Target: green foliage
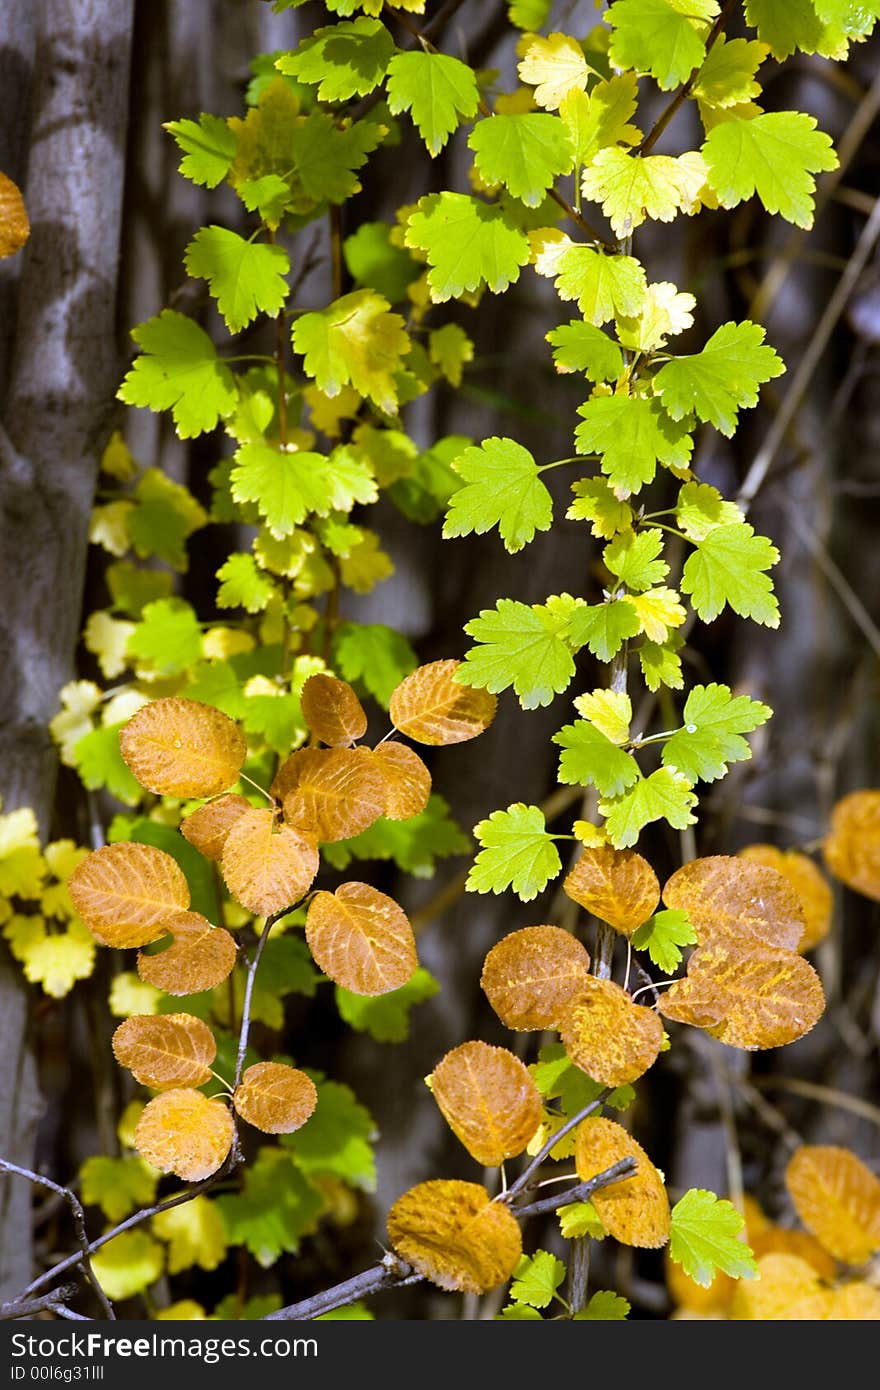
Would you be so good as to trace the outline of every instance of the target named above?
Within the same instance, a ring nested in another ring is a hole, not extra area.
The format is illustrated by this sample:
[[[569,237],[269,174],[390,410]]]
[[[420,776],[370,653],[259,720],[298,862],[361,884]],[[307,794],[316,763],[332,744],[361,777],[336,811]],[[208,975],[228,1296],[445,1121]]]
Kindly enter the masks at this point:
[[[538,207],[557,176],[571,172],[574,156],[573,140],[560,117],[545,113],[524,113],[496,116],[479,121],[467,142],[475,154],[474,166],[482,182],[489,187],[504,186],[510,195],[522,201],[528,207]]]
[[[465,631],[480,644],[467,652],[457,678],[463,683],[498,693],[512,686],[525,710],[549,704],[555,694],[565,689],[574,673],[571,643],[565,639],[576,602],[563,594],[562,602],[528,605],[509,599],[500,599],[494,609],[484,610],[465,626]]]
[[[694,442],[686,428],[673,422],[656,398],[640,396],[614,396],[590,400],[578,409],[584,421],[576,428],[575,441],[578,453],[600,455],[602,472],[608,476],[613,488],[624,498],[653,480],[658,462],[675,469],[688,468]]]
[[[692,812],[697,803],[697,799],[688,780],[673,768],[662,767],[647,777],[640,777],[618,798],[606,798],[599,803],[600,812],[606,819],[606,829],[612,844],[619,848],[628,848],[635,844],[644,826],[658,820],[666,820],[673,829],[682,830],[697,821]]]
[[[430,155],[434,157],[441,151],[462,120],[470,120],[476,113],[480,98],[475,73],[467,64],[456,58],[435,52],[414,51],[395,54],[389,65],[387,85],[389,108],[394,115],[408,112],[422,137]]]
[[[306,1174],[317,1178],[330,1175],[368,1192],[375,1191],[376,1175],[372,1142],[376,1136],[375,1124],[368,1110],[360,1104],[349,1087],[337,1082],[327,1080],[322,1074],[311,1072],[311,1077],[318,1089],[318,1104],[311,1117],[299,1131],[281,1141],[295,1155],[297,1166]]]
[[[523,1256],[516,1268],[510,1291],[510,1298],[516,1303],[539,1309],[549,1306],[566,1275],[566,1265],[547,1251],[539,1250],[532,1256]]]
[[[510,887],[525,902],[531,901],[561,869],[561,861],[552,837],[547,831],[543,812],[537,807],[515,802],[504,811],[496,811],[474,827],[474,833],[482,848],[476,857],[468,877],[467,886],[470,891],[499,893]]]
[[[225,179],[236,155],[237,143],[235,136],[226,121],[202,112],[197,122],[189,119],[166,122],[164,128],[171,134],[183,155],[179,168],[181,174],[195,184],[213,189]]]
[[[142,351],[120,387],[119,397],[125,404],[147,407],[155,411],[171,409],[178,434],[183,438],[190,438],[212,429],[235,409],[238,393],[232,372],[221,360],[211,339],[198,325],[182,314],[166,309],[134,330],[132,335]]]
[[[245,327],[261,313],[271,316],[277,314],[285,302],[288,287],[284,277],[289,269],[289,257],[281,247],[248,241],[232,231],[212,225],[199,231],[190,243],[185,256],[186,269],[193,277],[205,279],[230,332],[236,332]]]
[[[358,836],[323,846],[323,853],[327,862],[337,869],[346,869],[353,860],[391,861],[402,871],[419,878],[433,877],[438,859],[471,851],[472,843],[452,817],[448,803],[438,794],[432,794],[424,811],[405,821],[394,821],[382,817]]]
[[[682,960],[682,947],[696,944],[697,937],[687,913],[679,909],[664,909],[656,913],[634,933],[631,939],[634,948],[647,951],[651,960],[664,974],[671,975],[676,971]]]
[[[699,354],[675,358],[662,368],[655,379],[654,388],[666,410],[674,420],[679,420],[693,412],[702,420],[709,422],[727,436],[732,436],[736,430],[738,409],[757,404],[759,386],[784,372],[782,361],[772,348],[764,343],[764,329],[747,321],[741,324],[727,323],[717,330]]]
[[[756,193],[769,213],[778,213],[800,227],[809,228],[813,225],[815,174],[836,168],[838,161],[827,135],[817,130],[815,119],[802,112],[774,112],[759,115],[747,120],[733,118],[718,125],[709,133],[704,148],[710,183],[723,207],[732,207]]]
[[[406,245],[424,252],[429,265],[428,282],[432,300],[437,304],[485,286],[497,294],[519,279],[520,268],[529,260],[529,241],[514,218],[504,207],[487,204],[474,197],[452,192],[423,196],[407,224]]]
[[[672,735],[663,747],[662,757],[665,764],[676,769],[692,782],[700,780],[710,782],[726,775],[728,764],[750,758],[751,750],[741,735],[759,727],[771,717],[772,711],[766,706],[745,696],[733,697],[727,685],[694,686],[689,694],[683,710],[684,727]]]
[[[584,1309],[575,1314],[575,1320],[626,1320],[631,1310],[631,1306],[628,1300],[611,1290],[601,1290],[592,1295]]]
[[[779,552],[767,538],[756,534],[751,526],[744,524],[720,525],[698,542],[695,551],[684,564],[681,583],[683,591],[691,596],[695,612],[707,623],[715,619],[727,604],[739,615],[771,628],[779,626],[779,608],[767,570],[779,561]]]
[[[400,681],[418,665],[418,658],[406,638],[389,627],[381,624],[342,623],[337,630],[334,647],[334,658],[340,673],[347,680],[361,686],[387,709],[391,694]]]
[[[731,1202],[718,1198],[711,1192],[700,1189],[690,1189],[672,1208],[669,1254],[697,1284],[707,1287],[719,1270],[734,1278],[756,1278],[758,1271],[753,1253],[748,1245],[738,1238],[745,1225],[743,1218]]]
[[[157,1184],[157,1174],[139,1156],[127,1155],[117,1158],[94,1154],[86,1160],[80,1172],[80,1189],[81,1199],[85,1205],[97,1204],[110,1222],[117,1223],[137,1209],[154,1203]]]
[[[320,28],[302,42],[295,52],[280,57],[275,63],[280,72],[317,87],[316,94],[321,102],[341,102],[355,96],[364,96],[372,92],[383,78],[394,51],[394,43],[388,31],[379,20],[360,16],[354,20]]]
[[[559,763],[559,781],[566,785],[594,786],[602,796],[618,796],[639,777],[639,767],[632,755],[616,745],[603,733],[585,720],[580,720],[566,726],[553,736],[553,741],[563,748]]]
[[[295,1156],[285,1149],[263,1147],[245,1172],[243,1192],[218,1196],[215,1203],[221,1218],[228,1243],[245,1247],[262,1267],[269,1268],[283,1253],[296,1253],[304,1236],[311,1230],[323,1207],[323,1199],[296,1163]]]
[[[465,449],[453,462],[454,471],[466,482],[451,497],[443,532],[445,538],[485,533],[497,525],[508,553],[516,553],[532,540],[537,531],[547,531],[552,524],[552,497],[539,477],[540,471],[531,454],[513,440],[494,437],[483,441],[482,446]]]
[[[653,75],[662,89],[668,90],[685,81],[694,69],[701,66],[706,53],[705,39],[709,22],[717,15],[719,7],[715,0],[695,0],[683,5],[679,0],[615,0],[605,15],[613,29],[609,54],[616,65]]]
[[[376,1042],[393,1043],[405,1041],[409,1035],[411,1008],[435,995],[441,987],[426,969],[419,967],[408,982],[398,989],[377,997],[370,997],[354,994],[337,985],[335,992],[337,1005],[341,1018],[358,1031],[369,1033]]]

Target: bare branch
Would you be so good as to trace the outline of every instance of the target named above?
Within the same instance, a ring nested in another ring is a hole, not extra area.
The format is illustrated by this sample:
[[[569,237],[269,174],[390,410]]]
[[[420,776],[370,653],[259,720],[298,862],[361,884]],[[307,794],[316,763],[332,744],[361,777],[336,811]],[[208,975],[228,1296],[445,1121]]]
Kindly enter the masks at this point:
[[[573,1116],[554,1132],[505,1194],[505,1200],[509,1203],[526,1187],[531,1177],[549,1155],[558,1142],[581,1122],[601,1106],[611,1093],[613,1087],[605,1087],[596,1099]]]
[[[401,1287],[421,1281],[423,1277],[414,1271],[412,1267],[389,1251],[380,1263],[356,1276],[314,1296],[268,1314],[265,1320],[310,1320],[351,1303],[358,1299],[391,1287]]]
[[[511,1207],[512,1214],[519,1219],[554,1211],[569,1204],[588,1201],[593,1193],[605,1187],[634,1175],[637,1170],[636,1158],[630,1156],[622,1159],[593,1177],[554,1195],[520,1206]]]
[[[65,1301],[77,1293],[76,1285],[71,1284],[62,1286],[36,1298],[24,1298],[10,1301],[0,1304],[0,1322],[26,1318],[30,1319],[40,1312],[51,1311],[61,1316],[71,1315],[73,1311],[65,1307]],[[78,1318],[82,1315],[72,1315]]]

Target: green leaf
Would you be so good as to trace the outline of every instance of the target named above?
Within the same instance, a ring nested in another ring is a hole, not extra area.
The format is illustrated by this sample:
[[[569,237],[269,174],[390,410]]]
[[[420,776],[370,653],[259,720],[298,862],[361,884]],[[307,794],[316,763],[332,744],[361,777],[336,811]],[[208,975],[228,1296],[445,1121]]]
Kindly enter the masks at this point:
[[[709,22],[717,16],[719,7],[715,0],[617,0],[606,10],[605,19],[613,28],[610,46],[610,56],[615,66],[653,75],[663,90],[669,90],[685,82],[693,70],[700,67],[706,55],[705,38]]]
[[[405,985],[382,996],[371,997],[353,994],[339,986],[335,987],[336,1004],[342,1019],[358,1031],[367,1032],[378,1042],[403,1042],[409,1035],[409,1018],[412,1007],[434,996],[439,990],[439,984],[424,967],[418,967],[411,978]]]
[[[561,1235],[568,1240],[586,1237],[599,1240],[604,1239],[606,1232],[598,1213],[591,1202],[585,1201],[567,1205],[557,1209]]]
[[[511,1304],[504,1307],[495,1319],[507,1321],[518,1320],[543,1320],[542,1315],[535,1309],[523,1304]]]
[[[553,735],[553,741],[565,750],[560,756],[558,780],[565,785],[594,785],[602,796],[617,796],[641,776],[638,765],[633,756],[617,746],[598,729],[585,720],[580,720],[566,726]]]
[[[665,819],[673,829],[681,830],[697,822],[692,812],[698,801],[691,786],[680,773],[663,766],[646,778],[638,779],[620,798],[600,800],[599,811],[606,819],[606,829],[613,845],[618,848],[628,848],[635,844],[641,831],[648,823]]]
[[[471,67],[457,59],[440,53],[415,50],[396,54],[388,65],[387,86],[389,109],[395,115],[407,110],[418,129],[431,156],[435,157],[443,148],[462,120],[469,120],[475,116],[479,105],[480,95],[475,73]]]
[[[142,1229],[126,1231],[116,1236],[92,1255],[91,1262],[96,1279],[110,1300],[124,1300],[142,1292],[162,1276],[164,1264],[164,1251],[162,1246]]]
[[[202,631],[194,610],[190,604],[180,598],[169,598],[150,603],[144,608],[141,622],[136,627],[128,642],[128,652],[140,661],[147,663],[158,675],[176,675],[195,664],[202,655]]]
[[[364,624],[348,622],[339,625],[334,636],[334,664],[343,678],[350,682],[357,682],[387,710],[394,689],[418,664],[418,658],[409,642],[392,628],[381,624]]]
[[[182,314],[167,309],[133,330],[132,336],[142,350],[120,386],[117,397],[128,405],[147,407],[157,412],[170,409],[179,437],[191,438],[216,427],[220,419],[229,416],[237,406],[238,392],[233,374],[221,359],[209,337],[193,320]]]
[[[516,1267],[510,1289],[510,1297],[514,1302],[539,1309],[547,1307],[551,1302],[557,1289],[566,1277],[566,1265],[547,1251],[539,1250],[532,1256],[523,1256]]]
[[[702,781],[711,782],[726,775],[729,763],[747,760],[751,757],[751,749],[741,735],[754,730],[766,722],[773,714],[770,708],[745,696],[732,697],[729,686],[714,683],[707,686],[697,685],[690,691],[683,713],[685,727],[677,732],[663,745],[662,758],[664,765],[675,767],[691,782]]]
[[[171,596],[173,589],[173,576],[166,571],[149,569],[124,561],[117,561],[106,569],[105,578],[115,609],[133,618],[139,618],[148,603]]]
[[[227,660],[198,663],[190,673],[190,682],[183,692],[186,697],[214,706],[234,719],[240,718],[244,708],[244,698],[242,684],[235,670]]]
[[[570,506],[566,514],[567,519],[590,520],[593,536],[609,540],[616,534],[631,527],[634,514],[631,507],[618,499],[606,479],[594,477],[582,479],[571,485],[576,499]]]
[[[460,435],[442,437],[428,450],[417,455],[412,463],[409,475],[396,481],[387,492],[388,497],[408,519],[424,524],[430,523],[445,511],[452,496],[462,485],[461,479],[452,467],[452,463],[472,442],[468,437]]]
[[[562,373],[583,372],[593,382],[606,382],[615,381],[622,375],[624,368],[623,354],[619,346],[605,333],[594,325],[585,321],[573,321],[548,332],[546,339],[554,348],[553,357],[557,370]]]
[[[559,632],[565,625],[549,605],[529,605],[502,597],[494,609],[485,609],[465,626],[464,631],[480,644],[467,652],[456,677],[460,682],[496,693],[512,687],[525,710],[546,705],[569,684],[575,669],[570,647]]]
[[[757,1277],[758,1269],[751,1248],[737,1237],[745,1228],[744,1219],[731,1202],[718,1198],[708,1190],[689,1189],[672,1209],[669,1254],[697,1284],[707,1288],[719,1270],[736,1279]]]
[[[235,135],[225,120],[209,114],[202,113],[197,121],[187,119],[165,122],[163,128],[169,132],[184,155],[179,167],[179,173],[195,184],[214,189],[228,174],[236,153],[237,143]]]
[[[465,449],[454,461],[453,467],[466,484],[452,496],[443,529],[444,539],[485,533],[497,525],[508,553],[516,553],[534,538],[536,531],[547,531],[552,524],[552,497],[540,477],[540,471],[531,453],[511,439],[491,437],[478,446]]]
[[[593,1294],[584,1308],[575,1314],[574,1320],[625,1320],[631,1310],[631,1305],[625,1298],[612,1291],[606,1290],[600,1290]]]
[[[806,113],[788,111],[767,113],[748,119],[733,119],[721,122],[710,132],[702,150],[708,167],[708,181],[723,207],[733,207],[756,193],[767,211],[780,214],[795,225],[808,229],[813,225],[815,184],[814,173],[836,169],[838,160],[828,135],[816,129],[816,119]]]
[[[185,266],[191,276],[205,279],[230,332],[238,332],[261,313],[273,318],[283,306],[288,294],[288,286],[284,277],[289,269],[289,257],[282,247],[245,240],[234,232],[217,226],[210,226],[200,230],[189,244],[185,254]]]
[[[760,96],[762,88],[754,76],[768,54],[768,47],[759,41],[740,38],[728,39],[721,33],[705,59],[691,94],[703,104],[721,109],[748,102]]]
[[[217,603],[220,608],[242,607],[249,613],[263,612],[276,592],[274,584],[258,566],[252,554],[232,553],[217,572],[217,577],[220,583],[217,595]]]
[[[292,1153],[298,1166],[308,1175],[336,1177],[351,1185],[369,1192],[375,1191],[376,1175],[372,1142],[377,1137],[375,1124],[370,1113],[357,1099],[353,1091],[346,1085],[325,1079],[321,1073],[310,1071],[309,1075],[316,1085],[318,1096],[316,1109],[304,1126],[293,1134],[282,1138],[281,1144]]]
[[[149,468],[142,475],[135,490],[136,506],[128,513],[126,521],[131,542],[139,558],[159,558],[178,571],[185,571],[187,567],[185,544],[188,537],[207,523],[207,514],[187,489],[166,476],[157,468]]]
[[[644,269],[639,262],[630,256],[608,255],[584,245],[573,245],[562,253],[556,269],[556,289],[562,300],[575,300],[586,321],[598,327],[615,317],[635,317],[641,312],[647,291],[647,283]]]
[[[500,293],[519,278],[520,270],[530,259],[529,243],[525,234],[505,209],[460,193],[443,192],[422,197],[408,222],[405,237],[406,245],[424,251],[429,265],[428,284],[433,302],[439,303],[486,286],[494,293]]]
[[[604,1088],[571,1062],[562,1043],[543,1045],[539,1051],[539,1062],[530,1065],[529,1069],[540,1093],[548,1100],[558,1099],[563,1117],[567,1119],[577,1114],[598,1097]],[[611,1092],[605,1103],[618,1110],[626,1110],[634,1100],[635,1093],[631,1085],[624,1085]]]
[[[372,121],[363,120],[342,127],[326,112],[314,111],[290,130],[289,141],[291,162],[299,184],[305,196],[314,203],[327,202],[341,204],[362,189],[356,173],[366,162],[368,155],[380,144],[386,133],[384,127]]]
[[[697,937],[687,913],[680,909],[658,911],[631,936],[632,945],[639,950],[647,950],[651,961],[668,976],[678,969],[682,959],[682,947],[696,944]]]
[[[419,276],[419,267],[408,252],[391,241],[391,230],[385,222],[364,222],[343,243],[343,255],[347,268],[357,287],[367,287],[384,296],[391,304],[406,300],[408,286]]]
[[[371,289],[360,289],[344,296],[321,311],[304,314],[294,321],[292,336],[294,350],[303,355],[305,371],[325,394],[335,397],[345,385],[351,385],[358,393],[371,399],[386,413],[396,414],[398,401],[396,376],[411,345],[404,319],[391,311],[389,301]]]
[[[572,615],[566,634],[576,651],[586,645],[591,653],[604,662],[610,661],[617,653],[628,639],[638,634],[640,627],[638,616],[632,605],[622,600],[614,600],[597,605],[581,607]]]
[[[297,1253],[303,1235],[311,1230],[324,1205],[324,1200],[298,1167],[293,1155],[284,1149],[262,1147],[255,1162],[249,1163],[244,1172],[244,1188],[241,1193],[220,1195],[216,1200],[229,1245],[244,1245],[262,1267],[268,1268],[284,1253]]]
[[[764,343],[765,329],[746,320],[739,324],[728,322],[715,332],[699,354],[674,358],[663,367],[654,379],[654,392],[661,398],[664,409],[676,421],[695,412],[700,419],[712,423],[725,435],[732,437],[737,427],[739,408],[757,405],[759,385],[783,374],[785,366],[772,347]]]
[[[469,137],[468,144],[475,154],[475,167],[483,184],[491,188],[503,186],[509,194],[531,207],[537,207],[542,202],[548,188],[552,187],[557,176],[569,173],[573,167],[574,149],[571,136],[560,117],[547,113],[494,114],[479,121]]]
[[[580,166],[589,166],[599,150],[619,144],[637,145],[642,138],[642,131],[629,122],[637,109],[639,97],[637,79],[633,73],[627,72],[597,83],[589,93],[578,90],[571,90],[561,102],[560,114],[571,132],[575,145],[576,164]]]
[[[655,692],[662,686],[677,690],[684,686],[681,661],[678,651],[683,644],[683,639],[679,633],[672,632],[664,645],[645,640],[638,648],[637,652],[643,677],[649,690]]]
[[[448,803],[438,794],[432,794],[426,808],[416,816],[401,822],[381,818],[359,836],[322,846],[322,856],[333,868],[344,869],[356,858],[361,860],[392,861],[404,872],[419,878],[433,877],[438,859],[471,852],[472,843],[452,817]]]
[[[80,1198],[85,1205],[98,1205],[111,1223],[118,1223],[132,1212],[155,1202],[158,1174],[138,1156],[128,1155],[119,1158],[96,1155],[85,1159],[80,1172]]]
[[[658,462],[675,469],[688,468],[694,441],[683,425],[672,422],[655,398],[640,396],[611,396],[592,399],[577,409],[584,422],[576,428],[575,441],[577,453],[600,455],[602,471],[610,478],[614,491],[623,497],[635,493],[653,480]]]
[[[625,238],[648,219],[665,222],[671,222],[682,207],[684,193],[682,169],[676,158],[668,156],[641,155],[617,146],[599,151],[583,174],[582,191],[587,198],[600,204],[617,238]]]
[[[129,806],[136,806],[143,796],[143,789],[133,776],[122,757],[119,745],[119,734],[123,725],[119,723],[94,729],[79,739],[72,749],[71,758],[85,787],[90,790],[106,789],[120,801]]]
[[[356,502],[373,502],[378,495],[375,480],[367,465],[348,451],[338,450],[330,457],[310,452],[290,452],[259,441],[241,445],[235,455],[236,465],[231,473],[232,493],[238,502],[255,502],[272,535],[279,539],[292,534],[298,524],[311,514],[326,515],[333,510],[348,512]]]
[[[480,893],[501,893],[510,887],[525,902],[531,901],[561,870],[561,861],[552,837],[547,831],[544,815],[539,807],[514,802],[505,811],[497,810],[474,827],[474,833],[483,848],[478,852],[468,877],[466,889]]]
[[[726,500],[717,489],[707,484],[692,482],[684,484],[679,493],[675,511],[680,529],[694,542],[702,541],[712,531],[723,525],[742,524],[743,514],[735,502]]]
[[[291,186],[284,178],[272,173],[268,173],[256,179],[246,180],[239,184],[236,190],[244,205],[248,210],[257,214],[263,222],[274,231],[278,228],[291,201]]]
[[[668,573],[669,567],[665,560],[660,557],[664,543],[663,533],[657,529],[652,528],[641,532],[623,531],[615,537],[605,549],[603,557],[606,566],[619,580],[622,585],[636,592],[644,591],[663,581]]]
[[[745,13],[747,22],[757,28],[759,39],[768,45],[774,57],[782,61],[797,49],[810,53],[817,51],[821,46],[824,35],[823,25],[816,12],[817,6],[814,0],[745,0]]]
[[[386,27],[377,19],[361,17],[352,21],[318,28],[293,51],[278,58],[275,65],[280,72],[308,84],[317,85],[317,98],[323,102],[339,102],[371,93],[382,80],[396,48]]]
[[[552,6],[552,0],[510,0],[508,7],[508,13],[511,24],[523,30],[534,32],[543,27],[547,20]]]
[[[779,552],[767,538],[756,534],[748,523],[718,526],[698,543],[695,552],[685,563],[680,587],[691,596],[695,612],[706,622],[714,621],[727,603],[738,614],[771,628],[779,626],[779,610],[771,579],[765,572],[779,561]]]
[[[880,16],[880,0],[813,0],[818,18],[825,24],[841,26],[845,33],[860,36],[867,34]]]
[[[221,1321],[226,1320],[242,1321],[249,1320],[262,1320],[270,1313],[277,1311],[283,1305],[280,1296],[276,1294],[257,1295],[242,1302],[238,1293],[230,1293],[214,1307],[213,1318]]]

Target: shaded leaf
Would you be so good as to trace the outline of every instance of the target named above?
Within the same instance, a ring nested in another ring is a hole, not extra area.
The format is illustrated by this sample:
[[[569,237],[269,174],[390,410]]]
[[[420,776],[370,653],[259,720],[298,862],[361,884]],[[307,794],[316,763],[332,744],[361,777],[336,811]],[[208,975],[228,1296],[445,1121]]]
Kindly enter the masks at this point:
[[[497,706],[496,698],[484,690],[471,689],[456,682],[454,677],[463,664],[455,660],[441,660],[418,667],[398,685],[391,696],[390,711],[392,722],[399,731],[419,742],[430,745],[448,745],[470,740],[485,731],[493,721]]]
[[[139,952],[137,969],[141,979],[174,996],[187,995],[214,988],[227,978],[235,965],[237,948],[234,938],[223,928],[215,927],[205,918],[195,912],[181,912],[169,916],[163,925],[173,938],[170,945],[156,953]]]
[[[302,714],[308,728],[317,739],[330,746],[349,746],[363,736],[367,728],[367,717],[355,692],[348,683],[323,672],[316,672],[304,683],[301,694]]]
[[[642,1248],[657,1248],[666,1244],[670,1231],[669,1202],[661,1175],[644,1150],[621,1125],[607,1119],[591,1117],[581,1122],[577,1129],[576,1164],[578,1176],[585,1181],[627,1157],[635,1158],[638,1166],[634,1175],[594,1192],[591,1200],[607,1232],[621,1243]]]
[[[187,817],[180,826],[180,832],[191,845],[208,859],[218,862],[222,859],[223,852],[228,834],[243,812],[252,809],[249,801],[243,796],[236,794],[227,794],[211,800]]]
[[[145,705],[127,722],[120,736],[121,752],[128,766],[141,785],[158,794],[182,797],[209,797],[225,790],[236,781],[247,754],[246,740],[238,725],[213,706],[178,697],[166,697]]]
[[[618,850],[608,846],[585,849],[563,884],[565,893],[581,906],[625,936],[631,936],[655,911],[660,899],[659,883],[653,869],[642,856],[630,850]]]
[[[463,1043],[445,1055],[427,1079],[434,1098],[449,1126],[474,1159],[485,1167],[494,1167],[522,1153],[540,1123],[542,1111],[541,1097],[525,1065],[509,1050],[477,1041]]]
[[[356,994],[379,995],[400,988],[410,979],[418,964],[413,933],[407,916],[394,900],[366,884],[352,882],[341,885],[334,893],[323,891],[316,893],[309,906],[306,922],[306,939],[317,965],[336,983]]]
[[[490,950],[485,959],[481,976],[481,985],[494,1011],[507,1027],[518,1030],[542,1030],[555,1027],[573,999],[579,995],[589,977],[590,958],[586,949],[572,934],[552,925],[542,925],[520,929],[507,935]]]
[[[145,945],[164,935],[164,923],[169,916],[189,907],[190,895],[185,876],[171,856],[151,846],[125,842],[107,845],[92,853],[77,866],[68,882],[68,890],[78,913],[94,936],[103,944],[122,948]]]
[[[385,801],[383,814],[391,820],[408,820],[424,811],[428,804],[431,790],[431,775],[421,758],[412,749],[401,743],[386,741],[375,748],[372,755],[380,770],[385,782]]]
[[[491,1200],[485,1188],[471,1183],[449,1180],[436,1180],[417,1185],[405,1193],[393,1204],[388,1217],[388,1237],[396,1252],[426,1278],[443,1289],[483,1294],[507,1280],[514,1271],[521,1256],[521,1240],[519,1226],[507,1207]]]
[[[275,811],[251,809],[240,816],[228,834],[221,863],[224,878],[232,894],[250,911],[260,915],[275,913],[295,904],[306,894],[318,870],[320,857],[313,839],[284,824],[276,824]]]
[[[271,1062],[261,1062],[247,1068],[233,1094],[232,1103],[237,1113],[249,1123],[265,1133],[276,1134],[289,1134],[301,1128],[311,1116],[317,1105],[318,1094],[314,1083],[304,1072],[283,1064]]]
[[[367,1033],[378,1042],[393,1043],[406,1041],[410,1031],[410,1014],[414,1006],[431,998],[439,992],[440,987],[437,981],[427,970],[420,966],[403,986],[380,996],[370,997],[353,993],[337,985],[335,992],[336,1004],[341,1018],[354,1029]]]
[[[135,1146],[147,1161],[164,1173],[172,1173],[188,1182],[200,1182],[215,1172],[225,1160],[232,1145],[234,1125],[230,1112],[222,1101],[208,1099],[199,1091],[191,1089],[174,1089],[163,1092],[144,1107],[135,1131]]]
[[[786,1169],[785,1182],[799,1217],[825,1248],[838,1259],[856,1265],[864,1263],[880,1246],[880,1179],[854,1154],[843,1147],[803,1145],[795,1152]]]

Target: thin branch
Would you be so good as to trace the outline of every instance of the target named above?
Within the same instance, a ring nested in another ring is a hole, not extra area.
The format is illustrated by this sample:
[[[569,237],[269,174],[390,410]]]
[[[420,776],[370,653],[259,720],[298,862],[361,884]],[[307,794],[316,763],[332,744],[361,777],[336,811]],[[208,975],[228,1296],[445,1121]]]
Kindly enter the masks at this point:
[[[588,1201],[593,1193],[605,1187],[634,1175],[637,1170],[637,1160],[630,1156],[618,1161],[607,1169],[563,1192],[520,1206],[511,1207],[512,1213],[517,1219],[543,1214],[573,1203]]]
[[[754,1077],[752,1082],[756,1088],[782,1089],[796,1095],[845,1110],[880,1127],[880,1108],[861,1098],[823,1085],[799,1078],[769,1075]]]
[[[810,553],[854,623],[876,655],[880,657],[880,630],[856,592],[813,529],[806,521],[798,508],[787,500],[786,507],[790,523],[798,538]]]
[[[10,1321],[23,1318],[31,1319],[37,1314],[44,1311],[51,1311],[61,1316],[72,1311],[63,1306],[66,1300],[76,1295],[77,1291],[76,1284],[62,1286],[36,1298],[24,1298],[13,1300],[0,1304],[0,1321]]]
[[[609,1086],[604,1088],[596,1099],[573,1116],[551,1136],[504,1195],[503,1200],[509,1204],[525,1188],[530,1178],[541,1165],[561,1139],[604,1103],[613,1088]]]
[[[93,1270],[90,1258],[91,1252],[85,1225],[85,1215],[81,1202],[71,1189],[63,1186],[44,1176],[0,1158],[0,1169],[23,1178],[34,1184],[46,1188],[63,1197],[70,1207],[77,1239],[80,1245],[80,1252],[75,1262],[82,1264],[83,1270],[97,1297],[108,1319],[115,1320],[116,1315],[112,1305],[103,1290]],[[31,1286],[23,1292],[28,1295],[32,1290]]]
[[[243,1071],[248,1042],[251,1020],[250,1016],[255,979],[263,952],[273,926],[291,909],[287,908],[267,917],[253,956],[247,968],[247,976],[242,1008],[242,1017],[233,1085],[233,1089],[239,1085]]]
[[[636,153],[643,156],[652,149],[685,101],[690,95],[705,61],[705,56],[703,62],[694,69],[686,81],[663,110],[648,134],[638,147]],[[717,42],[739,0],[727,0],[708,35],[706,42],[706,57]]]
[[[547,191],[552,200],[565,212],[567,216],[589,236],[590,240],[595,242],[604,249],[609,251],[614,249],[590,224],[554,187]]]
[[[380,1263],[356,1276],[316,1295],[268,1314],[264,1320],[310,1320],[377,1292],[394,1287],[401,1287],[421,1281],[423,1277],[408,1264],[389,1251]]]

